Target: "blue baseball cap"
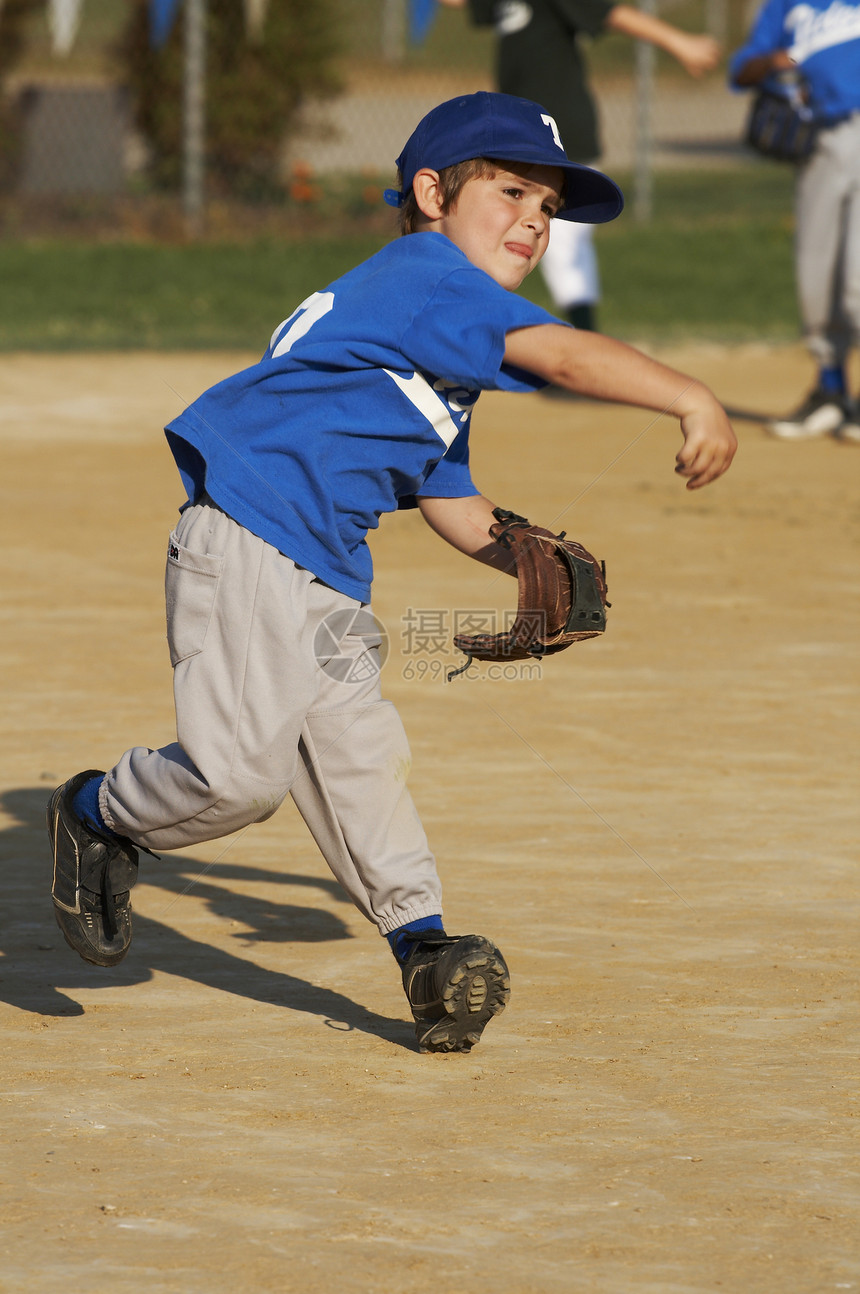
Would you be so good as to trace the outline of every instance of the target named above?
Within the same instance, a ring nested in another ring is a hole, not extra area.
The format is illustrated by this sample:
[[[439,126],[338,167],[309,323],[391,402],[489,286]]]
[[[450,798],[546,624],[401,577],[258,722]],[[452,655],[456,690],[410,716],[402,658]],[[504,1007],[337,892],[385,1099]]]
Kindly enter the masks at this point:
[[[415,173],[425,166],[436,171],[469,159],[477,158],[544,165],[563,169],[566,177],[564,205],[555,218],[595,224],[608,222],[619,215],[625,202],[620,188],[602,172],[568,160],[554,119],[533,101],[503,94],[483,91],[446,101],[429,112],[418,124],[397,160],[402,190],[386,189],[384,196],[388,205],[401,206],[411,190]]]

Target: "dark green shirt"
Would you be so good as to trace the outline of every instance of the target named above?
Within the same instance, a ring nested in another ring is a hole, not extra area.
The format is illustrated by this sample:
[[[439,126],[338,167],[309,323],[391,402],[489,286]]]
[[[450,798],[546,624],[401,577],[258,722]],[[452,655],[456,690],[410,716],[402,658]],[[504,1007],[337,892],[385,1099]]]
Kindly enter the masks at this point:
[[[580,33],[595,36],[603,30],[607,15],[614,6],[613,0],[468,0],[473,22],[483,25],[493,24],[497,34],[497,88],[502,92],[538,102],[555,119],[568,156],[574,161],[591,161],[600,155],[600,147],[596,106],[588,83],[587,70],[578,39]]]

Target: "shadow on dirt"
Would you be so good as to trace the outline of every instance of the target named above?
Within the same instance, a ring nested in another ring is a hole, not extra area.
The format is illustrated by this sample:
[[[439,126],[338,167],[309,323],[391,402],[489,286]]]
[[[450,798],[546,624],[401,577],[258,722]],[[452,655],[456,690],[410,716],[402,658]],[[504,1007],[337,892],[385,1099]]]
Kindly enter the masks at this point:
[[[724,404],[724,408],[730,420],[735,421],[745,421],[763,425],[774,419],[785,415],[785,410],[769,412],[750,410]]]
[[[14,789],[0,796],[0,806],[16,823],[0,832],[0,892],[4,896],[0,935],[0,1000],[26,1011],[46,1016],[84,1015],[86,1009],[58,987],[95,989],[143,983],[160,971],[258,1002],[321,1016],[332,1028],[365,1032],[405,1046],[412,1046],[412,1026],[404,1020],[390,1019],[367,1010],[349,997],[294,976],[257,965],[252,961],[192,938],[169,925],[170,909],[189,889],[204,899],[212,915],[242,922],[243,930],[233,936],[249,948],[259,943],[307,943],[351,939],[346,923],[330,912],[292,902],[277,903],[233,888],[229,882],[274,884],[323,891],[351,909],[351,905],[334,879],[231,865],[228,861],[205,864],[186,857],[163,855],[160,862],[142,855],[141,873],[147,884],[164,890],[163,920],[134,913],[134,941],[125,961],[113,968],[91,967],[67,946],[54,921],[50,892],[50,865],[44,814],[51,786]],[[398,974],[386,947],[379,948],[383,966]]]

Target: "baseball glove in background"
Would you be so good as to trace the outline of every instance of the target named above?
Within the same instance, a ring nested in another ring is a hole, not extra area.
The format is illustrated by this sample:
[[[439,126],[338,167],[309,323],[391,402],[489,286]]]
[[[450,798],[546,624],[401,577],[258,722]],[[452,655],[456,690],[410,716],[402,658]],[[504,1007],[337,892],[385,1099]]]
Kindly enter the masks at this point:
[[[473,659],[504,662],[548,655],[565,649],[573,643],[600,635],[606,628],[607,590],[604,565],[579,543],[528,522],[524,517],[496,507],[493,514],[497,520],[489,529],[490,537],[513,554],[518,584],[518,603],[516,616],[509,631],[495,634],[455,635],[453,644],[467,655],[466,665],[448,674],[449,680],[468,669]]]

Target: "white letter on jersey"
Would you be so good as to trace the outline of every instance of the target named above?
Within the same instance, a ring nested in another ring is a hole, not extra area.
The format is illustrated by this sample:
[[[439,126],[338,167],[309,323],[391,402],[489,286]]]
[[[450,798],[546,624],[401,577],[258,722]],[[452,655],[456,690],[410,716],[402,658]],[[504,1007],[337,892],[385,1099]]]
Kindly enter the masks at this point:
[[[479,393],[464,387],[448,383],[439,378],[433,385],[433,389],[442,395],[450,409],[461,415],[460,422],[465,424],[478,397]]]
[[[552,132],[554,142],[563,152],[564,150],[557,125],[553,117],[547,114],[541,114],[541,121],[550,128]]]
[[[423,376],[416,372],[408,379],[388,369],[383,369],[418,411],[426,418],[445,445],[446,449],[450,448],[459,431],[446,406]]]
[[[275,329],[270,344],[273,359],[288,352],[295,342],[305,335],[316,322],[331,310],[334,304],[334,294],[330,292],[316,292],[309,297],[283,322]],[[287,330],[275,346],[275,340],[285,327]]]

